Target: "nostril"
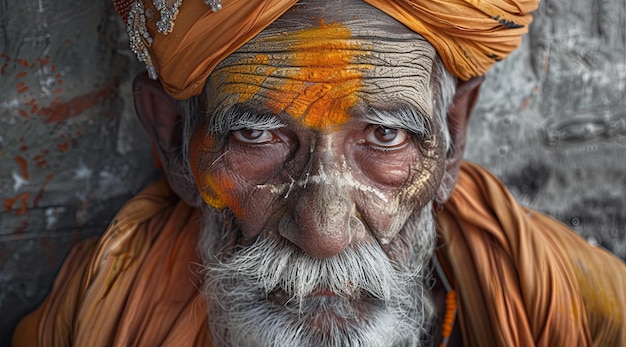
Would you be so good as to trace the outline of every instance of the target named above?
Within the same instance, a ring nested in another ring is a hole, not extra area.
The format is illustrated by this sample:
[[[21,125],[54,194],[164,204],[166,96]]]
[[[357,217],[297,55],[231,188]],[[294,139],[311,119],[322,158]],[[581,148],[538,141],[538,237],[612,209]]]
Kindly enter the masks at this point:
[[[359,241],[364,239],[367,237],[366,232],[366,228],[362,220],[360,215],[352,214],[349,221],[349,229],[352,241],[353,242]]]

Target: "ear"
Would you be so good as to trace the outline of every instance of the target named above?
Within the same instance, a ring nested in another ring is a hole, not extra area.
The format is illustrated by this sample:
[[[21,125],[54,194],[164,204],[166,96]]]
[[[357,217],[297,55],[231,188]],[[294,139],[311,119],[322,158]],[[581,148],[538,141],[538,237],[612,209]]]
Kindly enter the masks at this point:
[[[145,71],[136,76],[133,82],[133,91],[135,110],[142,124],[148,133],[152,141],[153,148],[162,166],[172,190],[189,205],[198,207],[202,201],[193,180],[187,172],[185,164],[182,160],[182,138],[183,134],[182,117],[179,111],[177,101],[165,92],[160,83],[149,78]]]
[[[467,128],[469,123],[469,119],[479,95],[480,86],[484,80],[484,76],[479,76],[466,81],[460,81],[457,86],[456,93],[447,115],[447,121],[451,138],[452,147],[447,154],[444,177],[440,186],[437,192],[437,201],[444,203],[449,199],[455,186],[466,143]]]

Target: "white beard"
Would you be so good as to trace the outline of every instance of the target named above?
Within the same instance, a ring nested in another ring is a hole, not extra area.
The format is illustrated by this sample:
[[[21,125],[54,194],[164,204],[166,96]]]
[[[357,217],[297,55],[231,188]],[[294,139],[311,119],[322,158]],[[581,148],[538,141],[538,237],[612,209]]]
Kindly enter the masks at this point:
[[[207,218],[200,244],[205,269],[203,292],[209,308],[209,322],[214,344],[218,346],[413,346],[429,345],[428,331],[434,319],[434,309],[429,290],[430,261],[434,252],[436,233],[431,203],[405,225],[405,232],[411,235],[410,255],[407,263],[401,264],[391,261],[376,242],[363,242],[349,246],[339,255],[325,259],[311,258],[285,239],[266,238],[257,240],[254,244],[237,251],[224,260],[217,261],[215,247],[220,237],[214,218]]]

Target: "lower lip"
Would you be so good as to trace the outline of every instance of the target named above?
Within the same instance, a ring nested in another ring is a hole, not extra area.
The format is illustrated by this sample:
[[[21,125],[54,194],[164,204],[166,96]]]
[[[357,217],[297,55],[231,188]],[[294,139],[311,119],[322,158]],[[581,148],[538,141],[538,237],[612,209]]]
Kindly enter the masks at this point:
[[[326,297],[331,300],[331,305],[327,306],[303,316],[298,313],[298,317],[294,317],[294,319],[302,319],[312,326],[316,327],[321,333],[331,333],[330,328],[334,326],[347,326],[347,324],[354,324],[361,322],[369,316],[377,305],[367,298],[362,292],[350,297],[349,304],[354,310],[355,314],[348,316],[341,315],[334,311],[332,301],[334,299],[340,300],[340,296],[327,289],[322,290],[317,290],[304,298],[309,299]],[[299,313],[298,303],[291,298],[287,293],[280,289],[273,291],[267,295],[267,300],[273,304],[287,308],[291,304],[295,305],[296,309]]]
[[[277,289],[267,294],[267,300],[277,305],[284,306],[291,298],[288,293],[281,289]],[[339,297],[339,295],[327,289],[317,289],[310,294],[306,296],[310,298],[315,297]],[[364,298],[363,294],[359,292],[356,292],[350,295],[350,300],[356,302],[364,302],[363,298]]]

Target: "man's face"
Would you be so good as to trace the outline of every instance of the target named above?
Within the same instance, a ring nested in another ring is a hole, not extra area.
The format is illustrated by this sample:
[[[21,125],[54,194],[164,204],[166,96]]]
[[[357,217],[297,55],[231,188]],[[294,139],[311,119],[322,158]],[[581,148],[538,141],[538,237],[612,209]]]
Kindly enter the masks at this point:
[[[222,62],[209,78],[207,115],[193,131],[189,144],[190,165],[200,193],[208,206],[234,216],[234,222],[222,236],[214,227],[205,230],[218,245],[220,264],[208,264],[208,288],[211,299],[215,338],[228,343],[295,344],[302,345],[354,344],[357,338],[367,345],[391,344],[418,338],[429,305],[418,273],[432,251],[434,231],[430,206],[443,176],[445,156],[442,126],[435,117],[431,79],[435,50],[420,37],[361,1],[348,1],[324,7],[298,6]],[[397,333],[403,328],[414,333]]]

